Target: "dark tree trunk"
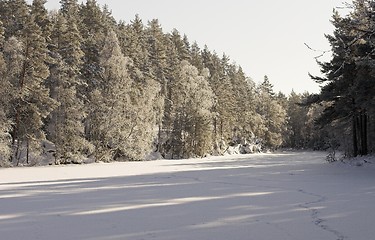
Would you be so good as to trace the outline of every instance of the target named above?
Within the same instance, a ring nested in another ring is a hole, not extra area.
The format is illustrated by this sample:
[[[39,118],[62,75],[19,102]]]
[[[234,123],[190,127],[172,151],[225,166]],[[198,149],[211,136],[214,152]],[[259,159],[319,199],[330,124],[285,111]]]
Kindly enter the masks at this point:
[[[27,140],[27,147],[26,152],[27,150],[26,155],[26,161],[27,159],[26,163],[29,164],[29,140]]]
[[[368,154],[367,137],[367,115],[368,114],[365,113],[361,114],[361,143],[362,147],[361,148],[362,150],[361,155],[366,155]]]
[[[357,117],[355,116],[353,116],[352,125],[352,129],[353,145],[353,155],[354,157],[358,156],[358,150],[357,133]]]

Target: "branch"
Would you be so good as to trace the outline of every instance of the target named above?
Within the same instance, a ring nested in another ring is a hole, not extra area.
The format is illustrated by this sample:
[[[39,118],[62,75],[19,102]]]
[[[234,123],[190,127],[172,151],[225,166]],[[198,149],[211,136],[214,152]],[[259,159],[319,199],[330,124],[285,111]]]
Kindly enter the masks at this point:
[[[318,52],[321,54],[313,58],[317,59],[316,60],[325,55],[327,53],[332,51],[330,50],[326,50],[326,51],[314,49],[311,47],[306,43],[303,44],[310,50],[314,52]]]

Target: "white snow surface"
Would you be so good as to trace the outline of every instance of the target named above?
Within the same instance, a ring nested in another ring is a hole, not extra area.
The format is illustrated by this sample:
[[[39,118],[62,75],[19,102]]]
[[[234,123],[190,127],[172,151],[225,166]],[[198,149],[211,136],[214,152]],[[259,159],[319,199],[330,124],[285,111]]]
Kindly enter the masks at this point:
[[[375,163],[367,160],[361,164],[325,163],[325,152],[282,152],[282,153],[212,157],[200,159],[170,160],[65,166],[47,166],[41,167],[0,169],[0,239],[7,240],[31,239],[36,240],[194,240],[318,240],[342,240],[346,239],[359,240],[375,239]]]

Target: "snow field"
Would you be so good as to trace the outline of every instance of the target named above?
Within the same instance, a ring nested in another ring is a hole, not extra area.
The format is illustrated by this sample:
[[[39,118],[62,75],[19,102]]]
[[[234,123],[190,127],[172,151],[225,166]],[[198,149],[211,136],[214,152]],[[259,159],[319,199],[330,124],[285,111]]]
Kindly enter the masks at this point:
[[[156,239],[161,240],[209,240],[260,240],[281,239],[289,240],[312,239],[342,240],[346,239],[361,240],[373,239],[375,232],[373,225],[375,218],[375,210],[373,206],[375,198],[375,168],[369,163],[359,167],[341,163],[333,164],[324,163],[325,153],[317,152],[286,152],[277,154],[244,155],[181,160],[167,160],[71,166],[56,166],[24,168],[0,169],[0,227],[1,239],[8,240],[30,239],[51,240],[69,240],[73,239],[92,240]]]

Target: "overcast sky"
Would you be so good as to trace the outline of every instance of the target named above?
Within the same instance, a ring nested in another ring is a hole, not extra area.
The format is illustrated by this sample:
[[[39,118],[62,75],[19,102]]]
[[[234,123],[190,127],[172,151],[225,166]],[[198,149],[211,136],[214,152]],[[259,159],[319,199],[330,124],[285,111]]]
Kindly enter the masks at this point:
[[[309,78],[308,73],[321,74],[314,58],[320,53],[309,50],[304,43],[317,50],[330,50],[329,45],[323,34],[332,32],[333,28],[330,22],[333,8],[342,6],[343,0],[286,0],[282,1],[276,0],[269,1],[243,0],[223,0],[219,1],[207,0],[191,0],[187,1],[169,0],[96,0],[101,5],[107,4],[112,11],[114,18],[130,22],[137,13],[143,20],[145,24],[150,20],[158,18],[165,32],[169,32],[174,28],[189,37],[190,42],[196,41],[202,48],[206,44],[210,50],[215,50],[220,56],[224,52],[230,56],[231,60],[242,66],[246,74],[256,82],[261,82],[266,74],[277,91],[281,91],[287,94],[293,89],[297,92],[301,93],[305,91],[318,92],[320,87]],[[49,0],[46,6],[50,9],[55,9],[59,7],[59,0]],[[329,55],[324,59],[329,59]]]

